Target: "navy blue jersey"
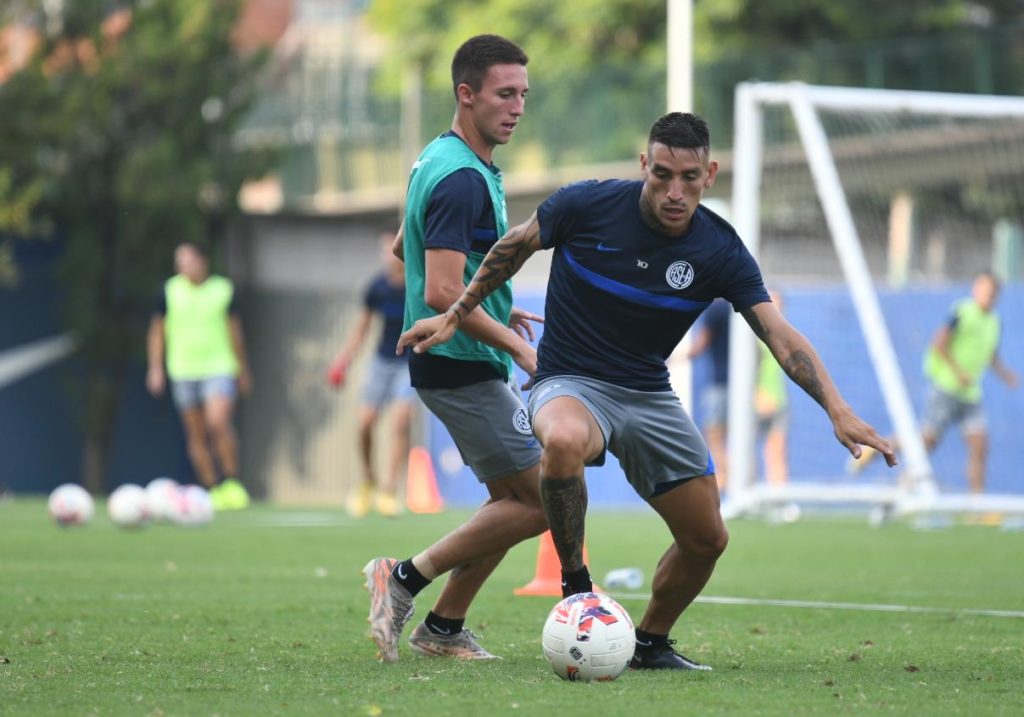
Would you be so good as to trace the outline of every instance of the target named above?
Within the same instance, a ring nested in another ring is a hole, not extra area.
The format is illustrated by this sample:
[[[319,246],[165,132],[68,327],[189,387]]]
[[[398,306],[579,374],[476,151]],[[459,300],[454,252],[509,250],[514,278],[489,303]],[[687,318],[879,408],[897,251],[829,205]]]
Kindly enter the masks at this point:
[[[365,308],[383,317],[383,327],[377,349],[377,354],[384,358],[394,359],[396,346],[403,329],[405,291],[404,284],[396,285],[390,283],[386,273],[381,273],[370,283],[364,294],[363,303]]]
[[[493,206],[485,179],[476,169],[466,168],[454,171],[438,183],[431,194],[425,214],[424,249],[450,249],[464,254],[475,253],[486,254],[498,239]],[[414,387],[431,389],[454,388],[501,377],[496,369],[487,362],[463,361],[427,353],[410,355],[411,382]],[[441,136],[458,136],[450,131]],[[491,165],[494,172],[500,171]]]
[[[709,350],[712,369],[712,383],[723,385],[728,382],[729,342],[729,304],[725,301],[719,300],[712,303],[702,318],[705,328],[710,334]]]
[[[614,180],[601,182],[589,181],[567,185],[550,197],[538,209],[542,246],[554,249],[545,309],[546,324],[538,352],[537,380],[563,374],[591,377],[634,390],[657,391],[670,389],[666,361],[688,329],[716,297],[724,297],[739,311],[769,300],[758,266],[730,225],[705,207],[698,207],[689,230],[682,236],[668,237],[646,226],[641,216],[639,202],[643,182]]]

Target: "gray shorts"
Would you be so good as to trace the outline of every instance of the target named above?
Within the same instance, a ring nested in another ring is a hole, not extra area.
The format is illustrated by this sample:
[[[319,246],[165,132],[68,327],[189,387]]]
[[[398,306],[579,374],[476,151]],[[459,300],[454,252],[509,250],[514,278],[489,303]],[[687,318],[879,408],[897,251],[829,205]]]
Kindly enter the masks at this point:
[[[701,399],[701,406],[703,413],[703,426],[708,427],[725,427],[727,420],[728,392],[726,384],[711,384],[703,391]]]
[[[947,428],[952,424],[959,424],[963,433],[967,435],[985,434],[987,430],[987,422],[981,403],[967,403],[932,386],[922,421],[922,430],[927,433],[931,433],[937,439],[941,438]]]
[[[581,402],[595,419],[605,439],[605,448],[618,458],[629,482],[640,497],[646,500],[660,495],[686,480],[715,473],[714,465],[704,439],[673,391],[647,392],[628,389],[594,379],[581,377],[555,376],[541,381],[532,390],[529,403],[531,416],[536,417],[537,413],[548,401],[561,396],[570,396]],[[603,465],[606,453],[602,452],[590,465]]]
[[[188,380],[171,380],[171,391],[175,405],[180,412],[200,407],[212,397],[217,396],[233,399],[237,396],[237,382],[234,376],[215,376],[202,379]]]
[[[440,419],[449,432],[465,464],[471,468],[480,482],[485,482],[525,470],[539,463],[541,455],[540,444],[533,435],[526,410],[516,385],[494,379],[455,389],[416,389],[417,394],[430,411]]]
[[[787,430],[789,422],[788,408],[770,413],[756,415],[756,421],[757,431],[762,436],[773,430]]]
[[[370,406],[378,410],[392,401],[411,401],[415,394],[411,386],[407,359],[401,358],[385,358],[375,353],[363,386],[362,405]]]

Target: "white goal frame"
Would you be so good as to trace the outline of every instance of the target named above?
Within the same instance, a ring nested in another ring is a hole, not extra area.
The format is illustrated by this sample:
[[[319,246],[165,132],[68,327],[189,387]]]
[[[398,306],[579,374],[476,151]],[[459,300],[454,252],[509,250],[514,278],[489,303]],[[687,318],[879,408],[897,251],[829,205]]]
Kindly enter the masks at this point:
[[[896,516],[919,513],[999,512],[1024,513],[1024,496],[1009,494],[939,494],[903,375],[900,369],[852,215],[818,111],[822,109],[856,112],[884,111],[917,114],[944,114],[973,118],[1024,117],[1024,98],[926,92],[811,86],[800,83],[740,83],[735,94],[735,128],[732,214],[736,230],[756,259],[760,243],[760,196],[763,144],[763,107],[788,105],[794,119],[812,178],[866,344],[901,450],[900,479],[888,486],[802,482],[773,488],[756,482],[756,429],[751,397],[754,392],[757,353],[756,340],[740,316],[732,314],[730,330],[728,459],[730,480],[728,500],[722,506],[723,517],[759,514],[791,502],[799,504],[859,505],[874,509],[874,516]],[[822,441],[834,441],[834,437],[822,435]]]

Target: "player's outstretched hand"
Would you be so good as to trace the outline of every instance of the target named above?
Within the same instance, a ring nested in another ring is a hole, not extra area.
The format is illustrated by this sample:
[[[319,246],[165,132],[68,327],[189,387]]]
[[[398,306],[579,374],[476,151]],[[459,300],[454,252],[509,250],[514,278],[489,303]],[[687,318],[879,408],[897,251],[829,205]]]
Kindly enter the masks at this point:
[[[870,446],[883,455],[889,468],[898,464],[894,449],[891,443],[881,437],[873,427],[862,420],[850,410],[846,410],[837,417],[833,422],[834,431],[837,439],[845,446],[855,458],[860,458],[862,451],[860,446]]]
[[[544,323],[544,318],[540,316],[513,306],[511,310],[508,326],[514,329],[519,336],[525,340],[534,341],[536,337],[534,329],[531,322],[538,323]]]
[[[402,355],[407,347],[411,347],[414,353],[422,353],[434,346],[448,341],[455,333],[458,321],[457,316],[451,311],[432,317],[418,320],[410,329],[401,334],[396,349],[396,355]]]
[[[343,387],[346,381],[349,361],[345,358],[340,359],[336,359],[330,366],[327,373],[327,379],[328,383],[332,388],[339,389]]]

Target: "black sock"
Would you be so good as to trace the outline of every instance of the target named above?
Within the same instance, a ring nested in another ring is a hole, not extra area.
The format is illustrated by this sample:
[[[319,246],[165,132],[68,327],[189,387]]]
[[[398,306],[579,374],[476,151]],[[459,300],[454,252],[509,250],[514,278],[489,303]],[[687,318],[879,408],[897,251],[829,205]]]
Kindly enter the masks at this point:
[[[593,591],[592,580],[588,569],[585,564],[581,569],[571,572],[562,571],[562,588],[563,598],[576,594],[589,592]]]
[[[433,634],[445,636],[458,634],[463,630],[465,619],[452,619],[441,617],[430,611],[424,621],[425,625]]]
[[[414,597],[431,582],[420,573],[413,564],[411,558],[396,564],[392,572],[393,577]]]
[[[646,632],[637,628],[635,631],[637,645],[638,649],[651,649],[667,647],[668,643],[668,634],[663,635]]]

